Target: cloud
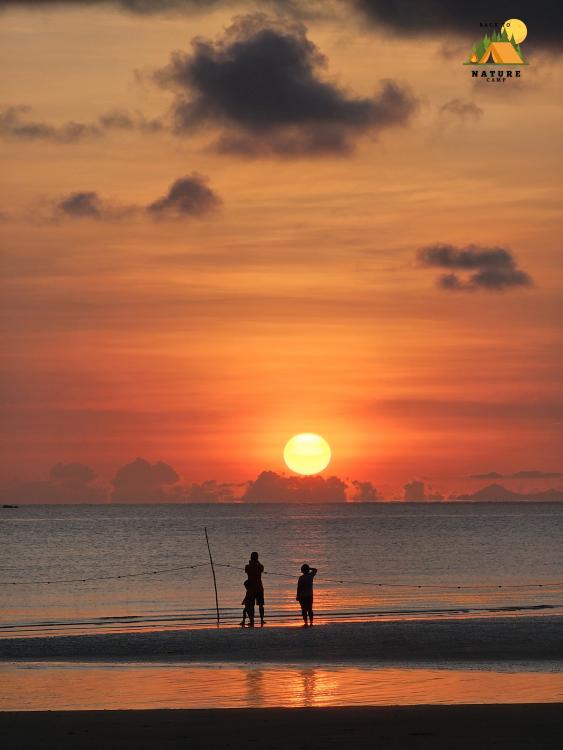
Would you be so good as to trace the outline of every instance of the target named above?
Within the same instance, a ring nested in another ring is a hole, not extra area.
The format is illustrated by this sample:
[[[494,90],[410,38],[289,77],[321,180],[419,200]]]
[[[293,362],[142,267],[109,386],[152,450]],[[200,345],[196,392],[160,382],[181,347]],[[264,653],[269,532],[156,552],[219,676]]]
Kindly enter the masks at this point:
[[[87,504],[104,503],[107,498],[106,490],[102,487],[92,484],[98,475],[89,467],[80,463],[59,463],[51,469],[48,480],[16,482],[1,489],[0,496],[3,502],[30,504],[45,504],[58,503]]]
[[[0,9],[23,7],[36,8],[74,6],[115,8],[122,11],[142,15],[178,13],[189,14],[207,12],[216,8],[266,7],[287,17],[304,18],[331,18],[340,20],[353,16],[360,19],[364,28],[366,20],[376,29],[381,28],[401,36],[426,37],[438,38],[452,36],[471,38],[479,36],[479,22],[496,22],[501,24],[509,18],[522,18],[533,32],[526,44],[557,49],[561,47],[562,37],[559,32],[563,19],[561,4],[553,1],[532,4],[524,0],[499,0],[493,5],[486,0],[475,0],[470,3],[455,3],[450,0],[392,0],[298,0],[160,0],[0,0]]]
[[[56,212],[59,216],[63,216],[69,218],[105,220],[109,219],[120,218],[124,215],[124,211],[101,199],[96,192],[90,191],[74,192],[69,194],[60,200],[56,205]]]
[[[245,502],[293,502],[297,503],[304,502],[346,502],[346,484],[340,479],[336,477],[325,478],[321,476],[283,476],[271,471],[262,471],[254,481],[249,482],[248,488],[241,499]]]
[[[218,208],[221,202],[217,195],[208,187],[206,178],[194,172],[191,176],[180,178],[171,185],[166,195],[151,203],[146,209],[155,219],[175,217],[179,218],[187,216],[201,216]]]
[[[52,219],[87,219],[99,221],[118,221],[141,212],[143,208],[135,206],[122,206],[111,201],[102,199],[96,191],[76,191],[65,196],[55,203]]]
[[[223,483],[219,483],[214,480],[207,480],[200,483],[192,483],[182,494],[183,498],[186,502],[197,503],[210,503],[233,502],[237,501],[238,497],[235,491],[238,485]]]
[[[418,502],[426,500],[425,489],[425,485],[423,481],[414,480],[404,485],[404,500],[408,502]]]
[[[475,291],[480,290],[499,292],[516,287],[533,287],[533,280],[526,272],[518,268],[515,259],[509,250],[499,247],[480,247],[473,244],[460,249],[448,244],[435,244],[420,249],[417,254],[419,264],[425,267],[432,267],[467,272],[463,279],[456,273],[452,272],[438,276],[437,283],[440,288],[450,291]]]
[[[216,7],[228,8],[248,5],[250,0],[0,0],[0,10],[11,7],[37,7],[41,8],[63,6],[106,7],[141,15],[148,15],[167,14],[172,12],[188,14],[213,11]],[[274,10],[292,16],[305,18],[330,16],[331,7],[340,3],[336,0],[309,0],[305,3],[301,0],[255,0],[254,4],[262,7],[269,6]]]
[[[350,498],[350,502],[358,503],[359,502],[377,502],[382,500],[382,497],[374,485],[369,481],[352,480],[351,485],[355,491]]]
[[[113,110],[99,116],[97,122],[102,129],[109,130],[139,131],[146,133],[154,133],[160,131],[165,127],[159,118],[147,118],[143,115],[139,113],[132,114],[125,110]]]
[[[22,105],[4,107],[0,109],[0,136],[11,140],[34,141],[50,141],[63,144],[74,143],[92,137],[100,136],[102,131],[97,125],[74,122],[68,122],[57,126],[41,121],[32,120],[27,117],[31,111],[30,107]]]
[[[221,204],[221,200],[207,184],[207,178],[196,173],[177,179],[170,187],[165,195],[146,206],[136,205],[120,205],[114,202],[102,199],[96,191],[75,191],[63,197],[55,203],[53,219],[87,219],[99,221],[110,221],[121,220],[136,215],[143,215],[154,220],[184,219],[192,216],[201,217],[217,209]]]
[[[157,132],[163,128],[162,122],[157,119],[148,119],[140,114],[132,114],[122,110],[116,110],[100,115],[94,122],[84,123],[71,121],[57,125],[45,121],[30,119],[32,109],[25,105],[0,107],[0,137],[15,141],[47,141],[60,144],[71,144],[94,138],[102,137],[107,131],[116,130],[149,133]]]
[[[555,478],[562,477],[563,473],[557,472],[545,472],[534,470],[522,470],[510,475],[510,478],[519,479],[536,479]]]
[[[549,479],[563,477],[563,473],[559,472],[547,472],[535,470],[523,470],[510,474],[502,474],[494,471],[483,474],[474,474],[469,476],[470,479],[486,480],[507,479],[526,480]]]
[[[251,156],[265,155],[292,156],[350,152],[359,136],[379,133],[382,129],[405,125],[417,108],[417,101],[407,88],[391,80],[382,81],[379,92],[370,99],[355,96],[320,75],[327,61],[307,36],[303,24],[269,19],[260,13],[236,19],[216,43],[197,38],[193,40],[191,53],[175,52],[167,66],[155,72],[152,77],[162,87],[174,91],[173,117],[175,133],[183,135],[204,127],[213,129],[218,137],[213,145],[216,150]]]
[[[442,501],[444,498],[442,494],[438,492],[434,492],[431,488],[427,491],[425,483],[419,480],[414,480],[404,485],[404,502]]]
[[[52,480],[68,486],[83,486],[93,481],[97,476],[95,472],[89,467],[79,463],[76,462],[67,464],[58,463],[51,469],[50,476]]]
[[[559,502],[563,501],[563,491],[552,488],[547,490],[525,493],[515,492],[497,484],[491,484],[476,491],[475,493],[459,495],[455,499],[463,502],[503,502],[526,501],[553,502]]]
[[[158,14],[176,10],[192,11],[203,10],[212,6],[221,4],[225,0],[0,0],[0,9],[11,7],[38,7],[42,8],[50,6],[84,6],[88,7],[103,6],[109,7],[113,6],[121,10],[142,14]]]
[[[120,468],[112,481],[114,489],[111,499],[114,503],[158,502],[167,499],[167,488],[179,482],[179,477],[175,470],[169,465],[161,461],[151,464],[143,458],[138,458],[134,461]]]
[[[424,0],[417,2],[410,0],[354,0],[354,7],[360,11],[366,19],[376,26],[385,28],[400,35],[434,37],[438,42],[449,34],[477,38],[485,29],[479,29],[479,22],[497,22],[501,24],[509,18],[522,18],[533,33],[532,45],[535,41],[540,46],[561,47],[562,39],[560,28],[563,21],[563,9],[560,3],[530,3],[525,0],[500,0],[492,5],[486,0],[475,0],[471,3],[455,2],[448,0]]]
[[[450,100],[440,107],[440,114],[447,115],[457,118],[463,121],[471,120],[475,122],[479,121],[484,113],[483,109],[473,102],[463,100],[455,97],[454,99]]]

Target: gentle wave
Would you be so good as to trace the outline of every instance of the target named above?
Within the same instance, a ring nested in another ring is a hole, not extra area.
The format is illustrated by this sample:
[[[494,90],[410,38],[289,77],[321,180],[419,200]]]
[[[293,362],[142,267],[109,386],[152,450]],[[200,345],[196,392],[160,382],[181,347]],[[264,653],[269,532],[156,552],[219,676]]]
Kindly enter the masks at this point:
[[[207,627],[216,625],[217,616],[216,610],[206,609],[149,616],[145,614],[135,615],[112,615],[92,618],[12,623],[7,623],[0,626],[0,637],[16,637],[20,635],[38,635],[45,632],[74,633],[81,632],[85,633],[110,632],[117,629],[121,632],[147,629],[154,630]],[[484,607],[428,608],[411,608],[380,610],[369,609],[329,610],[321,610],[316,613],[316,619],[319,624],[324,624],[345,621],[349,622],[388,619],[447,618],[466,616],[500,616],[547,612],[554,615],[557,610],[563,610],[563,604],[519,605]],[[277,610],[267,613],[267,624],[287,624],[292,621],[300,624],[299,614],[294,611]],[[241,614],[239,608],[221,608],[220,613],[220,621],[222,625],[233,626],[239,624]]]

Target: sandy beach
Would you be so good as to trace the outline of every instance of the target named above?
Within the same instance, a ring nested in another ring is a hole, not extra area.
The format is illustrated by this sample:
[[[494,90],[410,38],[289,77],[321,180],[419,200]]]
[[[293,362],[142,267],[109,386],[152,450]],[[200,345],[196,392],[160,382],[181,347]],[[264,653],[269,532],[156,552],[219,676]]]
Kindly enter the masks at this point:
[[[483,661],[488,660],[502,662],[533,660],[550,661],[563,659],[563,632],[561,617],[526,617],[480,618],[329,624],[305,630],[297,627],[272,627],[250,629],[230,628],[131,633],[108,633],[88,635],[18,638],[0,640],[0,660],[98,660],[216,662],[221,661],[238,662],[258,659],[262,662],[290,662],[311,661],[320,663],[359,662],[441,663]]]
[[[186,748],[211,750],[229,748],[257,747],[278,750],[289,748],[306,748],[310,750],[350,747],[359,749],[376,747],[386,750],[474,750],[478,747],[500,750],[541,750],[555,748],[563,732],[563,714],[561,704],[526,705],[379,707],[318,709],[187,710],[0,713],[0,730],[4,745],[12,750],[64,750],[79,747],[83,750],[142,750]]]

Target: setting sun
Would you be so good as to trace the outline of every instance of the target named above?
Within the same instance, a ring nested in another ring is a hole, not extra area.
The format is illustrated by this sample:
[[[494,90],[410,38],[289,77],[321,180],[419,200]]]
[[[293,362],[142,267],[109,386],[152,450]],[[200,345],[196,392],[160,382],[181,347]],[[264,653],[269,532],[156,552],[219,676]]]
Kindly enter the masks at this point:
[[[329,445],[325,439],[318,435],[313,433],[303,433],[294,436],[288,441],[284,449],[284,459],[287,466],[294,472],[304,475],[312,475],[322,471],[329,465],[331,458],[331,450]]]

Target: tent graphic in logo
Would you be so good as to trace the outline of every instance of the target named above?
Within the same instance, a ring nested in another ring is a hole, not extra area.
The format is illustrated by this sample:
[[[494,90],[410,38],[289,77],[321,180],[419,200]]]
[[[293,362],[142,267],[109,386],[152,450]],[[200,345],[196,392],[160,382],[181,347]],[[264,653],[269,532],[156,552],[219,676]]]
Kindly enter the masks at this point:
[[[494,32],[490,38],[486,33],[481,41],[473,45],[471,55],[465,64],[472,65],[478,64],[483,65],[497,64],[510,65],[526,65],[520,46],[527,36],[527,27],[520,19],[510,19],[503,24],[500,33]]]

